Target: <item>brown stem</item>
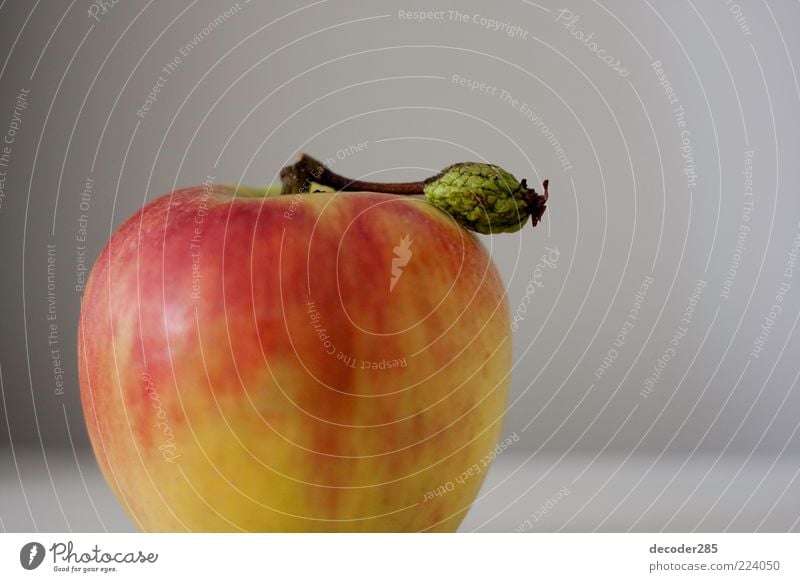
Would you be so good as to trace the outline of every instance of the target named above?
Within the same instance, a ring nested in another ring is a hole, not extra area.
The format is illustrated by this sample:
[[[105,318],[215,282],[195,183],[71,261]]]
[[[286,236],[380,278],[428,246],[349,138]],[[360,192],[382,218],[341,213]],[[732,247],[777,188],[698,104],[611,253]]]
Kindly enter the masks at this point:
[[[406,195],[418,195],[423,194],[424,181],[400,183],[382,183],[349,179],[333,172],[320,162],[307,154],[301,154],[299,160],[293,165],[284,167],[280,173],[283,186],[282,193],[287,194],[299,192],[308,192],[312,183],[315,183],[333,188],[339,191],[367,191],[383,193]]]

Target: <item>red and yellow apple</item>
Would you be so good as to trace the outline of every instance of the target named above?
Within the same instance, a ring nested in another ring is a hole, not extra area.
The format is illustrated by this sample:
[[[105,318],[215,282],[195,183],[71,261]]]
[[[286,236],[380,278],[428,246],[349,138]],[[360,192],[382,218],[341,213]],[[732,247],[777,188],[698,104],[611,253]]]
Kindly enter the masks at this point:
[[[445,213],[422,200],[376,193],[336,193],[285,195],[208,184],[163,195],[127,220],[112,237],[94,265],[83,298],[78,340],[81,394],[90,439],[103,474],[139,529],[152,531],[454,531],[477,495],[502,426],[510,377],[511,349],[508,306],[496,269],[479,240]]]

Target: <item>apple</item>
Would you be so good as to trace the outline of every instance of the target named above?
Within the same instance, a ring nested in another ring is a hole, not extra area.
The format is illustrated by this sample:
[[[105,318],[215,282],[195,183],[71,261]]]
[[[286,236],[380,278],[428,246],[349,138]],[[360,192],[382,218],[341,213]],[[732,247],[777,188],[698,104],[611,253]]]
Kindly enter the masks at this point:
[[[81,398],[93,451],[109,484],[140,530],[151,531],[455,531],[477,495],[500,434],[509,387],[512,346],[505,289],[483,244],[447,214],[424,200],[381,193],[356,192],[280,195],[275,192],[206,184],[157,198],[122,224],[98,257],[86,284],[78,333]]]

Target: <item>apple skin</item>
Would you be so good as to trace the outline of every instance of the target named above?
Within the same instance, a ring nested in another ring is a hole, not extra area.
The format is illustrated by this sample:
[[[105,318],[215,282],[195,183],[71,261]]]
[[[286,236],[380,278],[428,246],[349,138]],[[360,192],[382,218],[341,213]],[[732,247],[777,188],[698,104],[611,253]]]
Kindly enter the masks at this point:
[[[477,238],[433,206],[413,198],[371,193],[272,195],[268,192],[215,185],[178,190],[148,204],[120,227],[98,258],[86,285],[78,333],[81,398],[90,439],[102,473],[138,527],[146,531],[455,531],[478,493],[502,427],[510,378],[511,348],[508,307],[503,285],[489,256]],[[394,248],[408,235],[411,255],[390,293]]]

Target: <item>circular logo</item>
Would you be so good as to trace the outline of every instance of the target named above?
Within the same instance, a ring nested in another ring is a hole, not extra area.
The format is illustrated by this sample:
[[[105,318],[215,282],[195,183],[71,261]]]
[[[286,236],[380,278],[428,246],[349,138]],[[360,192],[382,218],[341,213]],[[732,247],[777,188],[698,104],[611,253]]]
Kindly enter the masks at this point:
[[[37,542],[29,542],[23,546],[20,552],[20,562],[23,568],[27,570],[32,570],[40,566],[44,559],[45,555],[45,549],[43,545]]]

